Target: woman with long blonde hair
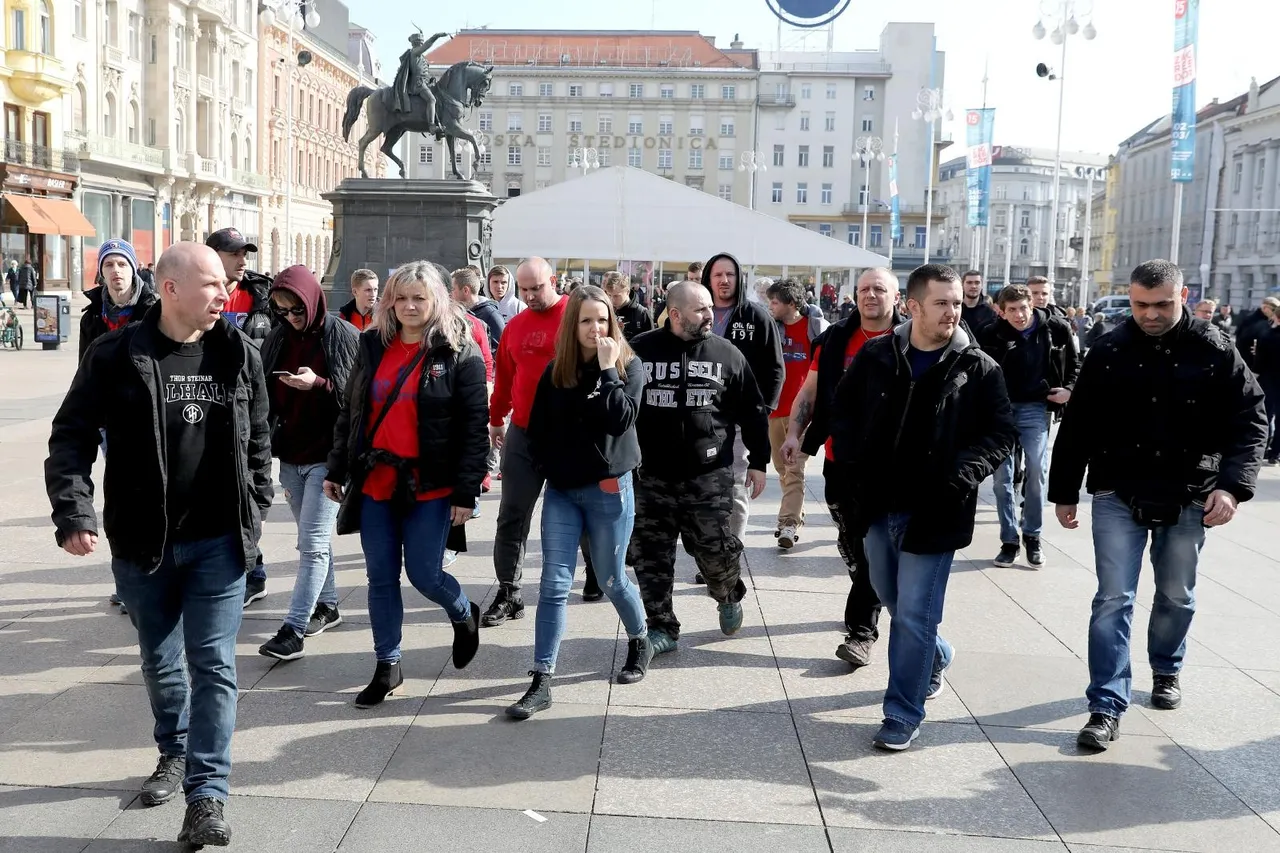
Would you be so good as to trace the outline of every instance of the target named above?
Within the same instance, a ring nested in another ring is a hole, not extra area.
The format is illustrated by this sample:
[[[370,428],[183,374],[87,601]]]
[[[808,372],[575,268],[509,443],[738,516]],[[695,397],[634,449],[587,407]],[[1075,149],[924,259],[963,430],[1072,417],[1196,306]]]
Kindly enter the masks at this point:
[[[523,698],[507,709],[510,716],[523,720],[551,706],[550,684],[566,619],[566,602],[572,581],[579,539],[585,531],[597,579],[617,611],[629,637],[627,660],[616,679],[621,685],[641,681],[652,658],[643,604],[637,586],[627,578],[625,560],[635,515],[632,473],[641,461],[635,426],[644,384],[643,366],[627,344],[609,297],[597,286],[583,284],[570,294],[557,335],[554,358],[544,371],[534,397],[528,430],[531,456],[546,479],[541,526],[543,566],[535,629],[533,683]]]
[[[324,487],[329,498],[339,502],[338,534],[360,531],[368,580],[369,609],[377,668],[370,684],[356,697],[356,707],[376,706],[404,682],[400,666],[403,611],[400,581],[402,565],[415,589],[445,609],[454,627],[453,661],[460,670],[472,660],[479,646],[479,609],[441,564],[451,529],[469,520],[487,468],[488,414],[485,366],[461,308],[450,300],[441,277],[431,264],[418,260],[395,270],[377,307],[371,327],[361,335],[359,355],[348,384],[349,403],[338,419]]]

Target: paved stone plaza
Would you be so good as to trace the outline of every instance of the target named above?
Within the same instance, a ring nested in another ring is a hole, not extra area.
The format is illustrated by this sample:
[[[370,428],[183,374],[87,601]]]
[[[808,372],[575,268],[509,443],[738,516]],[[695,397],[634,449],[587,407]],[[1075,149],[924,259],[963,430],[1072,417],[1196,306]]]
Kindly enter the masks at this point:
[[[279,494],[264,534],[270,595],[247,611],[239,648],[240,705],[229,815],[239,851],[637,851],[777,853],[872,850],[929,853],[1090,853],[1131,850],[1280,852],[1280,469],[1265,469],[1258,496],[1230,526],[1209,535],[1181,711],[1148,710],[1145,627],[1152,586],[1144,578],[1135,636],[1136,705],[1123,721],[1123,738],[1102,756],[1078,755],[1073,740],[1083,722],[1087,623],[1094,582],[1088,525],[1073,533],[1047,527],[1047,568],[990,568],[999,540],[990,493],[980,511],[977,539],[952,572],[944,629],[959,656],[915,746],[901,755],[872,751],[886,677],[887,613],[875,664],[856,673],[834,658],[848,579],[833,542],[815,463],[804,539],[791,553],[778,554],[771,536],[777,482],[755,506],[747,549],[746,627],[732,640],[718,633],[714,605],[692,584],[679,585],[677,606],[686,628],[678,653],[658,659],[645,682],[626,688],[609,683],[626,643],[610,605],[572,599],[551,711],[518,725],[501,713],[527,687],[534,618],[482,632],[482,651],[466,671],[449,663],[450,630],[440,609],[406,592],[405,691],[376,710],[357,711],[350,702],[374,666],[357,537],[337,539],[342,626],[308,642],[306,659],[278,664],[255,652],[277,629],[288,603],[295,559],[293,521]],[[112,588],[107,555],[73,559],[54,546],[42,470],[50,417],[74,371],[75,343],[59,352],[0,352],[0,847],[5,853],[176,851],[182,803],[143,809],[135,793],[157,758],[131,627],[106,601]],[[498,496],[483,498],[483,518],[468,525],[473,548],[453,569],[477,601],[493,594],[491,543]],[[536,600],[540,557],[536,538],[530,542],[526,598]],[[694,569],[682,553],[678,576],[689,581]]]

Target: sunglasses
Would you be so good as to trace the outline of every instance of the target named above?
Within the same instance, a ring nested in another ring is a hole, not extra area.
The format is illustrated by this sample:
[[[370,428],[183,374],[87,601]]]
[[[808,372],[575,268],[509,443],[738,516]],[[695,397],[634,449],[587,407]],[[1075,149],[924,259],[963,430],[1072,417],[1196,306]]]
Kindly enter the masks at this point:
[[[298,306],[286,308],[274,303],[272,307],[275,314],[280,317],[285,317],[289,316],[298,317],[303,317],[306,313],[306,308],[302,306]]]

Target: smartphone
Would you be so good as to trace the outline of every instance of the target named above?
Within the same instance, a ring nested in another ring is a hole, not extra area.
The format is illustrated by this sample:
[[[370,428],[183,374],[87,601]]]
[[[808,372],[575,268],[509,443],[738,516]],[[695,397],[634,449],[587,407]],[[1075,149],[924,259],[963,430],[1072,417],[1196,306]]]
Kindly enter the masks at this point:
[[[283,376],[294,376],[293,372],[285,371],[274,371],[272,375]]]

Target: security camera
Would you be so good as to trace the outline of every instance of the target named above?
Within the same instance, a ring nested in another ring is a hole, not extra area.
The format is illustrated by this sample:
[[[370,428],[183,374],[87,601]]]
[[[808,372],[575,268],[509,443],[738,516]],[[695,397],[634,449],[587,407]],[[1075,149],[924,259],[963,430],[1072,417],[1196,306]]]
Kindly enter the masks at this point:
[[[1036,67],[1036,72],[1037,76],[1043,79],[1056,80],[1058,76],[1044,63],[1038,63]]]

